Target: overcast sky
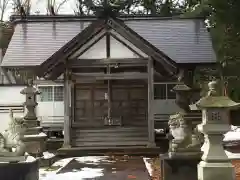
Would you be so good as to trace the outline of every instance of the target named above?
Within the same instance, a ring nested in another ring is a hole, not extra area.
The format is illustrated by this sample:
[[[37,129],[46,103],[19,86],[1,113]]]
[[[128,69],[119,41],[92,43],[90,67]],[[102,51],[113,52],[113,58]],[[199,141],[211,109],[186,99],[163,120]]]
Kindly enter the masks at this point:
[[[37,14],[38,11],[41,14],[46,14],[47,0],[31,0],[32,7],[31,8],[31,14]],[[61,14],[74,14],[74,9],[76,9],[76,0],[67,0],[67,2],[63,5],[61,7],[58,13]],[[6,20],[11,16],[12,12],[12,2],[13,0],[7,0],[9,1],[7,9],[5,13],[4,14],[4,20]],[[63,0],[55,0],[56,2],[57,7]],[[2,1],[4,0],[0,0],[0,2]],[[24,1],[26,0],[22,0],[20,1]],[[181,3],[182,0],[180,0]],[[14,0],[15,1],[17,0]]]
[[[31,12],[32,14],[36,14],[38,11],[41,14],[46,14],[46,8],[47,0],[31,0],[32,4]],[[67,0],[67,2],[62,6],[61,7],[58,13],[61,14],[73,14],[76,7],[76,0]],[[9,2],[7,10],[4,15],[4,20],[7,20],[10,16],[12,13],[12,5],[11,0],[10,0],[10,4]],[[56,0],[57,4],[56,2],[57,5],[61,3],[63,1],[61,0]]]

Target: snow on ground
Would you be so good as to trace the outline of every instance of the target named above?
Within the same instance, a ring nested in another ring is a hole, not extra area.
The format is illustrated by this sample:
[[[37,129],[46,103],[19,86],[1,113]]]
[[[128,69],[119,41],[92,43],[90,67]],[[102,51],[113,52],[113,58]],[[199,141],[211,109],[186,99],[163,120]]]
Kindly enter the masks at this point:
[[[143,160],[145,164],[147,170],[150,176],[152,177],[153,171],[152,167],[150,162],[151,158],[143,158]]]
[[[99,168],[82,168],[80,171],[78,170],[71,172],[62,173],[58,174],[54,173],[55,174],[51,173],[52,174],[45,176],[47,177],[40,177],[40,180],[64,180],[68,179],[77,180],[81,180],[93,178],[99,177],[103,176],[103,169]]]
[[[233,153],[226,150],[225,151],[225,152],[227,155],[229,159],[235,159],[236,161],[236,159],[240,160],[240,153]]]
[[[107,161],[108,156],[100,156],[102,157],[96,156],[92,156],[88,157],[76,157],[64,159],[61,160],[56,162],[49,168],[48,169],[40,168],[39,173],[39,180],[66,180],[67,178],[72,179],[81,180],[86,179],[99,177],[103,176],[103,170],[105,169],[99,168],[91,168],[85,167],[80,170],[74,170],[73,168],[72,172],[61,173],[57,173],[59,172],[65,167],[73,160],[80,161],[78,162],[83,163],[87,165],[92,164],[97,165],[104,161],[105,162],[113,162],[108,160]],[[45,153],[46,157],[51,156],[51,153]]]
[[[46,180],[52,177],[54,178],[55,175],[56,177],[57,172],[58,172],[70,162],[74,159],[72,158],[66,158],[68,159],[63,159],[56,162],[49,168],[45,169],[47,168],[40,168],[39,171],[39,180]]]
[[[55,156],[55,154],[48,152],[43,152],[43,158],[46,159],[50,159]]]
[[[108,156],[87,156],[85,157],[80,157],[74,158],[75,160],[85,164],[90,164],[97,165],[101,162],[114,162],[116,161],[112,161],[108,160]]]
[[[232,124],[231,129],[231,130],[224,135],[224,139],[223,140],[224,142],[231,141],[237,141],[239,140],[240,142],[240,127],[234,126]]]

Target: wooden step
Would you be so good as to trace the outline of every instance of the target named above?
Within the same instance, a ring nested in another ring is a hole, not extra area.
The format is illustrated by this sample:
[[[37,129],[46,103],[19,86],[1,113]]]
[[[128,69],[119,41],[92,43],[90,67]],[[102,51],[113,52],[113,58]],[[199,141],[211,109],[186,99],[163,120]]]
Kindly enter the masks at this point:
[[[80,146],[86,147],[84,146],[94,147],[98,146],[102,148],[103,147],[108,146],[112,146],[116,147],[121,146],[138,146],[142,145],[143,146],[148,144],[148,142],[146,141],[124,141],[116,142],[118,141],[112,142],[113,141],[109,142],[108,141],[100,142],[87,142],[89,141],[83,142],[75,141],[74,143],[73,141],[73,146],[82,147]]]
[[[96,137],[86,138],[84,137],[76,139],[77,142],[87,142],[85,141],[90,142],[107,142],[105,141],[110,142],[123,141],[123,137],[110,137],[112,136],[104,137],[105,138],[94,136]],[[128,137],[124,138],[124,141],[147,141],[148,139],[148,137],[146,136],[142,137]]]
[[[102,138],[111,136],[112,137],[123,137],[121,138],[127,137],[125,138],[130,137],[143,137],[148,136],[148,133],[142,132],[120,132],[122,133],[116,132],[109,132],[103,133],[99,132],[91,133],[84,133],[78,132],[80,133],[74,132],[72,136],[72,138],[82,137],[89,138],[94,137],[98,136],[96,137],[100,137]]]
[[[100,132],[102,133],[117,132],[117,133],[124,132],[122,133],[127,132],[147,132],[147,127],[140,128],[126,127],[110,127],[112,128],[105,127],[107,128],[99,129],[72,129],[76,132],[83,133],[91,133]]]

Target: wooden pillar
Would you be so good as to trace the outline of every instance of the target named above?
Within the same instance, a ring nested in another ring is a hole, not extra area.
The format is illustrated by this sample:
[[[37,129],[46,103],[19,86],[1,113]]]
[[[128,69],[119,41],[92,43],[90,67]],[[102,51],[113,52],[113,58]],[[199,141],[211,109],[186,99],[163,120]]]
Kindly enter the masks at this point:
[[[155,141],[154,123],[153,113],[152,110],[152,106],[154,98],[154,82],[153,84],[154,78],[154,72],[153,61],[150,56],[149,58],[148,65],[148,139],[148,145],[149,147],[153,147],[156,146]]]
[[[66,148],[70,148],[71,146],[71,121],[70,117],[71,113],[71,84],[69,74],[69,70],[66,70],[64,76],[64,142],[63,147]]]
[[[194,86],[193,85],[193,79],[195,67],[189,66],[190,67],[185,67],[181,70],[183,74],[182,75],[182,81],[187,85],[190,87]]]

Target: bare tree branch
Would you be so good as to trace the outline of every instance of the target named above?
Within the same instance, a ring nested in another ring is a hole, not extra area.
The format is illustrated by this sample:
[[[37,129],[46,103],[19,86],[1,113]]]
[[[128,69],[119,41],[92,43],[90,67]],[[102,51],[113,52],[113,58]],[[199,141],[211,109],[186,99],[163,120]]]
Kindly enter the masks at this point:
[[[4,15],[6,10],[9,3],[9,0],[0,0],[0,12],[1,10],[0,14],[1,12],[0,16],[0,20],[2,23]]]
[[[15,11],[14,13],[19,14],[21,14],[21,8],[23,8],[26,14],[26,15],[30,15],[31,7],[31,0],[12,0],[13,6],[13,7]]]
[[[64,0],[60,3],[59,4],[56,9],[56,14],[59,10],[68,0]],[[54,0],[54,1],[55,1],[56,0]]]
[[[52,14],[58,13],[61,7],[67,2],[69,1],[67,0],[63,0],[59,3],[55,0],[47,0],[47,13]],[[53,11],[55,12],[52,12]]]

